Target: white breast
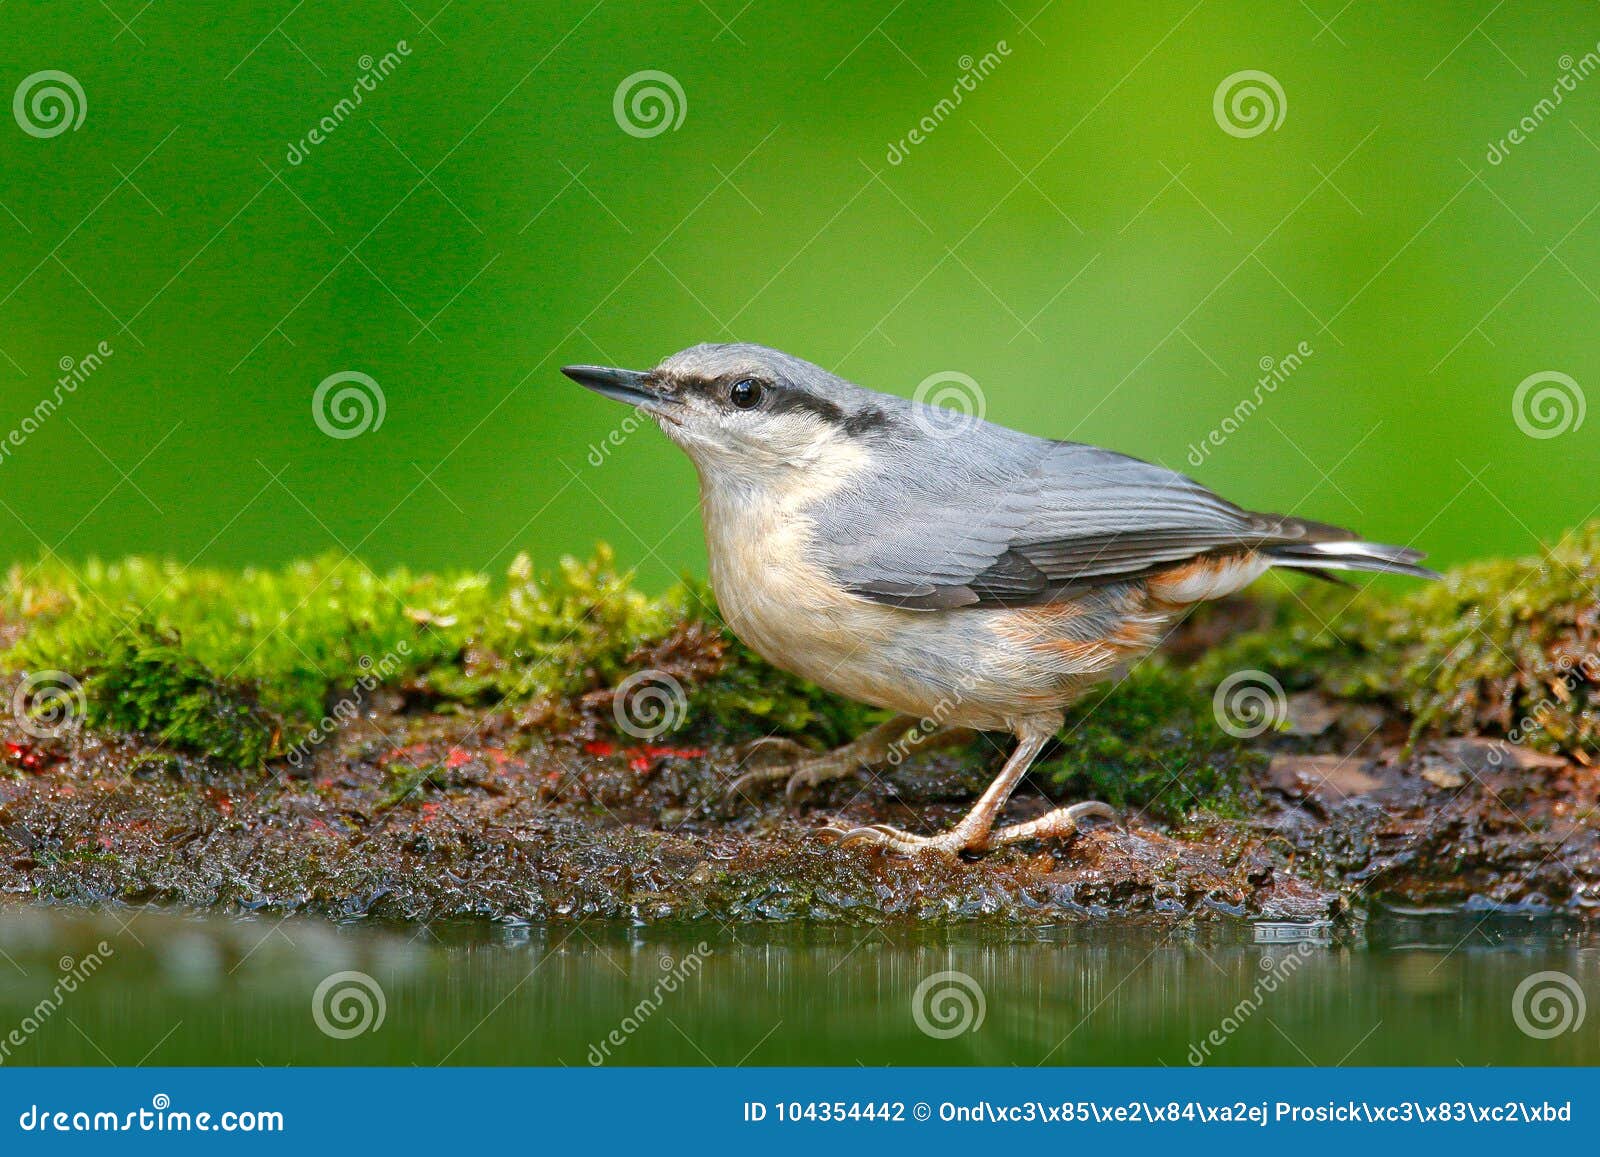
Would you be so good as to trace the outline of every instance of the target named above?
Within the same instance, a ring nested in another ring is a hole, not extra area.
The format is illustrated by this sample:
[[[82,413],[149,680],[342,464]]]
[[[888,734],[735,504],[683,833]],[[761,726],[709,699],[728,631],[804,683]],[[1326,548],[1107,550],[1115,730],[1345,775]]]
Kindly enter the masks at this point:
[[[702,507],[712,583],[724,618],[742,640],[769,661],[825,685],[838,684],[838,667],[850,665],[857,652],[871,646],[875,606],[841,591],[811,557],[813,523],[802,511],[807,504],[846,483],[850,464],[839,462],[826,469],[807,470],[805,482],[780,492],[702,477]]]

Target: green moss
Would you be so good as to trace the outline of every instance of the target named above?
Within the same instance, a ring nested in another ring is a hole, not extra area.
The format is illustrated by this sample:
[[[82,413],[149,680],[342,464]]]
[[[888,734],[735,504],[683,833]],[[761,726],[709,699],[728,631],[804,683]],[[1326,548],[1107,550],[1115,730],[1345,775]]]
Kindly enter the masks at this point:
[[[60,670],[82,681],[88,719],[96,727],[157,736],[166,746],[249,767],[282,755],[307,739],[335,704],[383,685],[426,707],[547,701],[559,723],[564,706],[650,666],[672,673],[688,694],[683,726],[707,738],[733,741],[763,734],[804,735],[824,744],[841,743],[883,715],[772,668],[728,634],[704,585],[690,580],[659,599],[638,592],[603,547],[587,564],[568,559],[542,579],[521,556],[501,582],[480,574],[377,573],[351,560],[324,558],[283,568],[232,573],[139,561],[13,568],[0,595],[0,626],[19,639],[0,660],[11,671]],[[1600,526],[1597,522],[1537,558],[1474,564],[1452,572],[1443,583],[1356,595],[1347,588],[1263,583],[1271,626],[1229,641],[1185,669],[1159,660],[1144,664],[1109,694],[1096,690],[1075,713],[1048,771],[1074,792],[1176,815],[1196,804],[1224,806],[1247,756],[1211,719],[1209,693],[1229,673],[1250,668],[1274,675],[1288,691],[1316,686],[1330,694],[1376,700],[1410,715],[1418,732],[1493,733],[1587,758],[1600,752],[1596,699],[1600,668]]]
[[[1213,716],[1210,693],[1196,676],[1157,658],[1140,665],[1114,687],[1094,691],[1070,711],[1057,752],[1048,753],[1035,774],[1047,777],[1068,798],[1101,800],[1121,810],[1132,808],[1160,821],[1177,822],[1197,808],[1225,816],[1241,812],[1241,787],[1245,772],[1265,764],[1264,756],[1218,729]]]
[[[60,670],[82,680],[91,724],[152,734],[171,746],[251,767],[301,743],[336,700],[382,684],[432,702],[494,703],[573,695],[620,678],[630,653],[673,622],[671,608],[634,590],[603,550],[587,565],[565,559],[556,573],[539,582],[525,557],[517,559],[500,589],[482,574],[419,576],[403,570],[381,575],[353,561],[325,558],[276,571],[250,570],[235,574],[132,561],[111,565],[91,563],[76,572],[56,563],[10,573],[0,605],[7,620],[25,622],[27,630],[3,661],[13,671]]]
[[[196,750],[247,767],[260,764],[272,750],[278,727],[273,716],[259,707],[251,687],[224,679],[184,650],[182,638],[174,631],[163,631],[147,623],[138,622],[112,639],[89,661],[77,669],[83,679],[89,723],[116,731],[149,733],[165,744]]]

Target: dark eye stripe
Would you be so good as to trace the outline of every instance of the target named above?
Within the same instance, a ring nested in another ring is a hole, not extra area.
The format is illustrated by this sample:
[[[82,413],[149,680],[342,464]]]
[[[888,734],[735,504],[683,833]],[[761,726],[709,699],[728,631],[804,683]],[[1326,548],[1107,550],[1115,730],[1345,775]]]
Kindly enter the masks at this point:
[[[746,380],[759,384],[763,411],[774,414],[805,413],[839,427],[849,434],[863,434],[891,426],[894,422],[886,412],[874,406],[849,414],[832,401],[783,385],[774,384],[745,374],[731,380],[727,377],[714,380],[692,380],[684,383],[684,388],[700,393],[717,402],[737,406],[731,395],[736,386]]]

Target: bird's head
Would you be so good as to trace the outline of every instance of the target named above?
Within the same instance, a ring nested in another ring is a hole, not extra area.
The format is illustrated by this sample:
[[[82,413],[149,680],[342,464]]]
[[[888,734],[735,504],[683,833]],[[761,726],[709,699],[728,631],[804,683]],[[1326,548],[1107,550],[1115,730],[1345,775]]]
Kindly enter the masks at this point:
[[[777,482],[793,471],[840,468],[865,456],[873,440],[891,432],[899,425],[891,411],[897,401],[858,387],[809,362],[757,344],[701,344],[674,354],[650,370],[638,371],[583,365],[563,367],[565,376],[600,394],[635,407],[655,419],[667,436],[686,451],[705,477]]]

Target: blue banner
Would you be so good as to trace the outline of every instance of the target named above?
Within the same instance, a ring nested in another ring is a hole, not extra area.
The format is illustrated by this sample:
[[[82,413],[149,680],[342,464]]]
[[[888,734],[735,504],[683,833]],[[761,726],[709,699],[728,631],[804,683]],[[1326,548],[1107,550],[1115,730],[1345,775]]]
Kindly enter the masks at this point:
[[[1458,1152],[1583,1145],[1592,1152],[1600,1103],[1600,1072],[1590,1069],[1041,1069],[1027,1070],[915,1069],[239,1069],[37,1069],[0,1071],[0,1153],[63,1149],[144,1152],[195,1145],[216,1151],[231,1145],[304,1153],[418,1149],[466,1142],[544,1149],[638,1146],[652,1153],[807,1152],[960,1151],[1018,1143],[1115,1145],[1122,1152],[1238,1152],[1240,1146],[1293,1146],[1298,1153],[1413,1152],[1432,1138]]]

